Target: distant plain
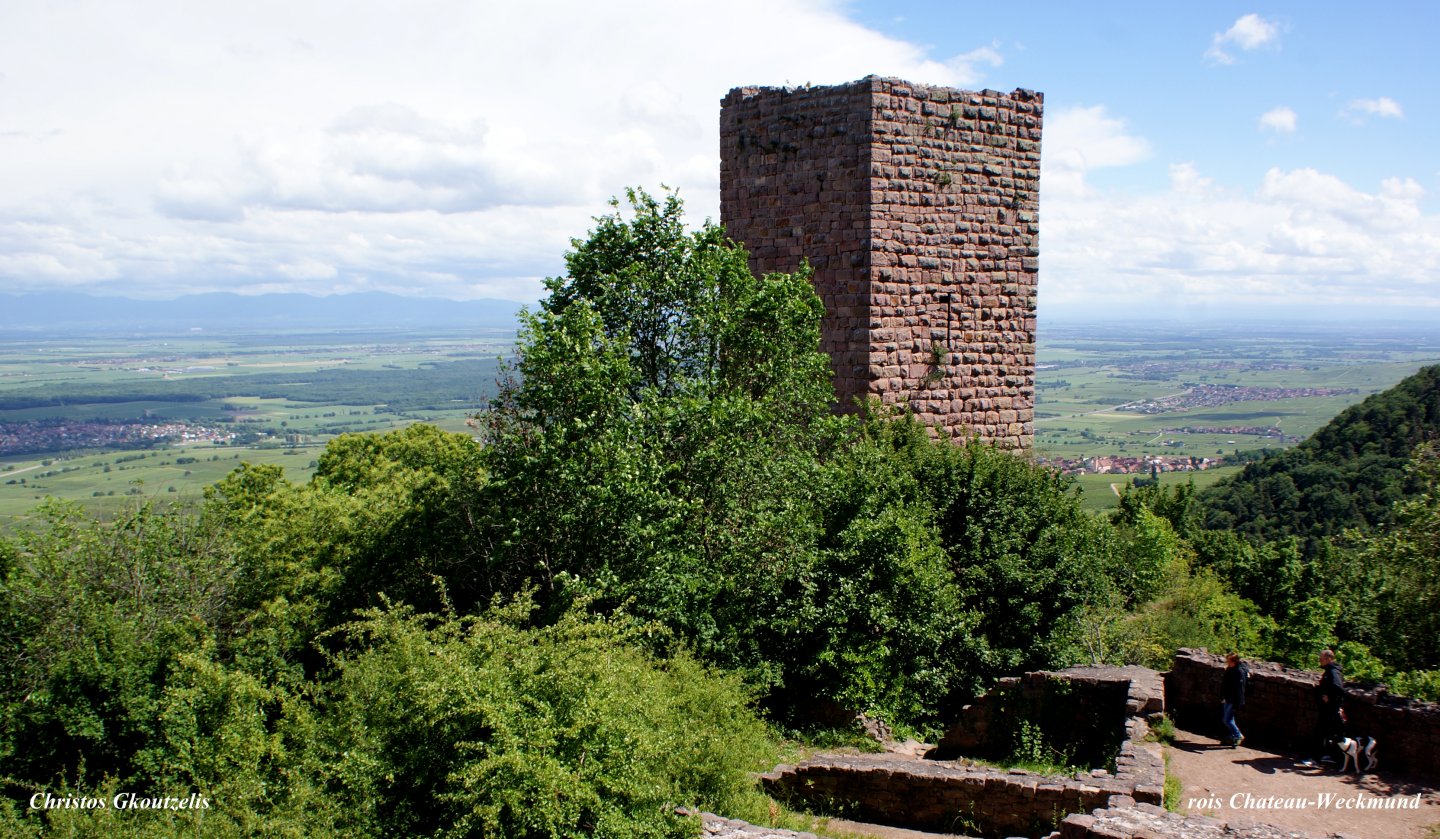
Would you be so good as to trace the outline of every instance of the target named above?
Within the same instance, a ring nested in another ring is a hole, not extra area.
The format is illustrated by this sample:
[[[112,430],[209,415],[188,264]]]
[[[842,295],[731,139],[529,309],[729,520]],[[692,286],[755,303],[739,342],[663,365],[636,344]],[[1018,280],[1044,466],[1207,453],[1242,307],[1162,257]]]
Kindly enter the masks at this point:
[[[146,499],[192,501],[241,462],[278,464],[292,481],[307,481],[325,444],[339,433],[384,431],[422,420],[458,432],[494,393],[502,359],[513,352],[514,330],[408,327],[391,330],[248,329],[225,332],[47,334],[0,332],[0,429],[93,422],[157,424],[170,421],[240,436],[229,442],[164,443],[147,450],[109,449],[0,450],[0,528],[24,523],[46,497],[72,500],[102,515]],[[1294,445],[1349,406],[1440,360],[1440,328],[1422,325],[1228,326],[1042,323],[1038,352],[1035,456],[1051,461],[1103,456],[1219,459],[1236,453]],[[1088,509],[1105,509],[1132,475],[1084,475],[1076,479]],[[1140,412],[1133,406],[1200,387],[1223,395],[1222,403]],[[1161,481],[1207,485],[1240,468],[1229,466],[1199,472],[1162,474]],[[1307,388],[1329,395],[1296,395]]]
[[[422,420],[459,432],[495,391],[500,359],[512,351],[514,330],[244,331],[231,334],[194,334],[0,337],[0,432],[27,424],[129,423],[154,425],[171,421],[216,432],[238,434],[243,442],[165,443],[143,451],[127,448],[0,451],[0,526],[22,522],[47,497],[71,500],[102,514],[145,499],[192,501],[241,462],[278,464],[292,481],[307,481],[327,441],[340,433],[384,431]]]

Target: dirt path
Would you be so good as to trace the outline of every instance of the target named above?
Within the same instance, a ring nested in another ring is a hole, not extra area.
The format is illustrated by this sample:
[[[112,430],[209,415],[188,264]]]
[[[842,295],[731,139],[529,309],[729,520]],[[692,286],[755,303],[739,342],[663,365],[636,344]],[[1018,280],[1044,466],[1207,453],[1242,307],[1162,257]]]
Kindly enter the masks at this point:
[[[1182,812],[1207,815],[1226,821],[1252,820],[1323,836],[1336,833],[1367,839],[1432,839],[1440,828],[1440,794],[1435,789],[1386,771],[1382,752],[1379,772],[1361,777],[1301,766],[1297,758],[1244,747],[1232,750],[1220,747],[1216,740],[1180,731],[1173,746],[1167,748],[1171,761],[1171,770],[1183,783]],[[1386,801],[1413,800],[1419,794],[1419,807],[1412,809],[1356,809]]]

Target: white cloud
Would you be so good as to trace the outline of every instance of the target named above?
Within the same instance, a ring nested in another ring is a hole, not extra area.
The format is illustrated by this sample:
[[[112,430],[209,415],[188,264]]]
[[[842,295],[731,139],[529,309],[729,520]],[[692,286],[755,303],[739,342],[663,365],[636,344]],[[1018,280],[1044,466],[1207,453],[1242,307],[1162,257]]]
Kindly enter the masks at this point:
[[[1264,19],[1257,14],[1251,13],[1240,17],[1226,32],[1213,34],[1211,45],[1204,55],[1215,62],[1222,64],[1233,64],[1237,58],[1229,51],[1233,46],[1248,52],[1278,43],[1280,28],[1277,22]]]
[[[0,35],[5,101],[0,120],[0,292],[61,287],[161,295],[210,290],[390,291],[460,298],[490,296],[533,301],[543,276],[559,272],[571,237],[583,235],[607,198],[632,185],[679,187],[696,218],[718,216],[718,102],[730,87],[747,84],[836,84],[872,73],[967,86],[1004,59],[992,43],[944,61],[847,20],[834,0],[737,0],[723,7],[644,0],[616,4],[550,0],[522,7],[440,0],[402,9],[382,0],[253,0],[241,6],[75,0],[62,8],[36,0],[11,0]],[[1190,162],[1170,165],[1168,190],[1108,192],[1094,173],[1140,165],[1155,156],[1150,143],[1110,109],[1053,106],[1046,115],[1042,210],[1042,304],[1105,301],[1122,308],[1147,299],[1170,305],[1243,300],[1284,303],[1298,295],[1345,305],[1374,300],[1440,301],[1440,225],[1420,184],[1404,177],[1366,189],[1315,169],[1275,169],[1243,193]],[[1230,50],[1278,44],[1278,32],[1240,23],[1218,41]]]
[[[632,185],[678,187],[695,218],[718,217],[718,102],[730,87],[749,84],[835,84],[875,73],[934,83],[972,86],[1004,59],[994,44],[984,44],[946,61],[930,59],[924,49],[855,24],[830,0],[737,0],[721,7],[648,0],[603,5],[584,0],[544,0],[522,6],[439,0],[405,8],[380,0],[253,1],[239,6],[76,0],[61,7],[35,0],[14,0],[0,29],[6,103],[0,114],[0,292],[91,283],[161,292],[257,289],[277,282],[302,291],[391,288],[445,295],[535,299],[542,276],[559,272],[570,237],[582,236],[609,197]]]
[[[977,86],[984,78],[983,70],[979,69],[979,65],[987,65],[997,67],[1003,65],[1003,57],[998,51],[999,43],[988,45],[953,57],[945,62],[946,67],[951,70],[956,80],[951,83],[963,86]]]
[[[1301,305],[1340,307],[1361,317],[1369,307],[1402,307],[1414,311],[1440,306],[1440,217],[1421,208],[1427,192],[1411,178],[1388,179],[1372,191],[1362,190],[1333,175],[1309,168],[1269,170],[1252,190],[1221,189],[1190,164],[1171,165],[1171,192],[1139,195],[1094,191],[1084,196],[1052,195],[1047,186],[1042,203],[1043,243],[1040,302],[1047,309],[1102,308],[1114,314],[1163,312],[1179,316],[1202,309],[1240,313]]]
[[[1212,193],[1216,187],[1213,179],[1201,175],[1193,163],[1186,162],[1173,164],[1169,168],[1171,190],[1178,195],[1193,196],[1202,196]]]
[[[1400,104],[1391,98],[1383,96],[1375,99],[1355,99],[1350,102],[1342,114],[1358,124],[1365,122],[1368,117],[1373,116],[1385,118],[1404,119],[1404,113]]]
[[[1261,115],[1259,119],[1259,127],[1263,130],[1270,130],[1279,133],[1294,133],[1297,128],[1298,117],[1295,111],[1287,106],[1279,106]]]
[[[1150,147],[1146,139],[1129,134],[1125,120],[1108,115],[1104,106],[1082,106],[1068,109],[1047,117],[1042,162],[1042,182],[1052,194],[1079,196],[1088,193],[1085,175],[1095,169],[1133,165],[1150,158]]]

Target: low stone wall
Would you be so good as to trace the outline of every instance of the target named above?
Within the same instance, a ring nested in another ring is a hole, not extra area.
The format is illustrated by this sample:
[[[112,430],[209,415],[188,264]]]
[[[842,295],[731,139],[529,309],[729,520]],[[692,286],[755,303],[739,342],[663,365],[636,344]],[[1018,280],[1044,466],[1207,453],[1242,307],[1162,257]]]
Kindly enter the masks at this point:
[[[820,839],[815,834],[806,832],[802,833],[781,829],[754,825],[738,819],[729,819],[705,812],[699,814],[702,822],[700,839]]]
[[[989,692],[961,710],[959,722],[947,732],[931,756],[943,759],[965,754],[1000,760],[1013,752],[1018,722],[1023,719],[1037,724],[1047,743],[1064,752],[1082,765],[1107,765],[1126,736],[1126,719],[1164,711],[1164,683],[1160,673],[1141,667],[1102,667],[1077,667],[1059,671],[1039,671],[1001,680]]]
[[[878,755],[839,756],[829,755],[794,766],[782,766],[761,778],[770,795],[819,809],[831,809],[848,818],[926,831],[985,836],[1045,836],[1068,814],[1107,806],[1111,796],[1127,792],[1135,786],[1103,772],[1071,778],[1043,776],[1023,771],[932,761],[917,761]]]
[[[1077,814],[1067,817],[1061,824],[1059,830],[1047,839],[1320,839],[1311,835],[1255,822],[1225,822],[1201,816],[1185,816],[1165,811],[1158,806],[1120,801],[1121,806],[1115,806],[1089,814]],[[1340,834],[1332,834],[1324,839],[1348,839]]]
[[[876,755],[824,755],[795,766],[781,766],[761,778],[766,791],[778,798],[868,821],[927,831],[1002,837],[1041,837],[1053,831],[1068,814],[1088,812],[1120,800],[1162,803],[1165,770],[1162,759],[1143,742],[1149,728],[1144,717],[1164,709],[1163,682],[1159,673],[1140,667],[1080,667],[1056,672],[1035,672],[1002,681],[986,695],[962,710],[962,720],[923,761]],[[1039,724],[1046,742],[1094,764],[1113,765],[1114,772],[1100,768],[1070,776],[1050,776],[942,759],[959,754],[1003,756],[1012,747],[1016,721],[1022,718]]]
[[[1348,718],[1347,733],[1375,737],[1379,743],[1380,768],[1436,779],[1440,774],[1440,705],[1392,696],[1383,687],[1366,690],[1348,688],[1344,708]],[[1250,678],[1246,704],[1236,718],[1249,743],[1279,749],[1311,752],[1317,747],[1315,738],[1320,712],[1313,693],[1320,672],[1299,670],[1268,662],[1249,662]],[[1221,684],[1224,668],[1224,658],[1201,650],[1181,649],[1177,655],[1172,669],[1165,677],[1170,714],[1179,728],[1219,736]]]

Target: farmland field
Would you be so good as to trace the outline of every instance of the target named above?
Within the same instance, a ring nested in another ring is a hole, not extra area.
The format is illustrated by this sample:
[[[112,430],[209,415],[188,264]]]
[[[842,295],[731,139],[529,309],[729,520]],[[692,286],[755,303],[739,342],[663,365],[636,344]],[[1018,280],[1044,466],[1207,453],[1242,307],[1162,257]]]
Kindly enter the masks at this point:
[[[1037,355],[1036,456],[1069,471],[1080,472],[1086,459],[1105,456],[1134,461],[1161,459],[1168,462],[1216,460],[1242,452],[1289,447],[1314,432],[1345,408],[1394,385],[1423,366],[1440,363],[1440,327],[1371,325],[1188,327],[1156,325],[1047,324],[1042,327]],[[1084,475],[1079,479],[1089,508],[1113,504],[1114,489],[1131,478],[1124,474]],[[1193,478],[1199,487],[1235,470],[1233,466],[1216,473],[1166,474],[1164,482]]]
[[[241,462],[277,464],[294,480],[306,480],[326,442],[340,433],[388,430],[421,420],[458,432],[494,391],[499,358],[511,354],[513,331],[400,332],[370,331],[311,333],[252,332],[197,335],[0,338],[0,527],[25,521],[46,497],[73,500],[101,513],[144,499],[191,501]]]
[[[48,497],[72,500],[102,514],[145,499],[191,501],[241,462],[277,464],[291,480],[306,480],[326,442],[340,433],[382,431],[423,420],[457,432],[494,391],[499,358],[511,354],[515,334],[509,331],[253,331],[218,334],[0,336],[0,528],[20,524]],[[1349,405],[1390,386],[1427,364],[1440,363],[1440,327],[1178,328],[1161,325],[1045,324],[1040,331],[1035,457],[1076,474],[1087,509],[1104,510],[1137,474],[1094,474],[1086,459],[1109,457],[1133,465],[1143,458],[1207,464],[1205,471],[1161,473],[1162,482],[1194,480],[1201,487],[1239,469],[1217,462],[1238,452],[1294,445]]]

